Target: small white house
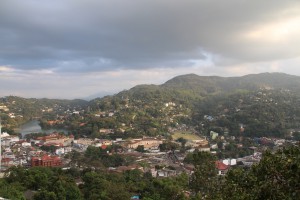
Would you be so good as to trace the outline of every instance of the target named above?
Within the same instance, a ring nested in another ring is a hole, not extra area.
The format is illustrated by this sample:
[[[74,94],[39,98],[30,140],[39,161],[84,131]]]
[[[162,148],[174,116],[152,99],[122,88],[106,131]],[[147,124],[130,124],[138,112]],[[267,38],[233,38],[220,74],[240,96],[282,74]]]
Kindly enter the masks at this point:
[[[65,153],[65,149],[63,148],[60,148],[56,149],[55,153],[58,155],[61,155]]]
[[[27,142],[23,142],[22,145],[22,147],[31,147],[31,143]]]

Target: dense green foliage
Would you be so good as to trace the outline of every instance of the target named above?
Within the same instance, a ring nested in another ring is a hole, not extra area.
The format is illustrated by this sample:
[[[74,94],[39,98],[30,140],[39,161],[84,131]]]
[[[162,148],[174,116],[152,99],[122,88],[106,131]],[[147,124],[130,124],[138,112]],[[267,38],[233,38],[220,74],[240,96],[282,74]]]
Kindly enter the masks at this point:
[[[110,150],[111,152],[113,148],[117,149],[119,147],[117,146],[109,146],[108,148],[104,149],[98,147],[89,146],[86,151],[85,154],[86,161],[88,162],[90,161],[97,162],[97,161],[102,164],[106,167],[116,167],[130,164],[131,159],[127,156],[122,155],[118,154],[114,154],[110,155],[108,153]]]
[[[262,199],[298,199],[300,195],[300,156],[300,151],[299,147],[294,147],[290,148],[287,148],[280,150],[274,154],[270,152],[265,152],[264,156],[260,163],[254,166],[249,170],[245,170],[238,168],[230,171],[226,176],[225,182],[223,183],[221,192],[224,199],[251,199],[255,200]]]
[[[197,123],[201,123],[204,124],[200,127],[204,133],[214,129],[219,133],[223,134],[227,131],[229,134],[237,136],[241,135],[255,137],[268,136],[281,137],[285,137],[290,129],[298,129],[300,126],[300,106],[299,95],[289,91],[283,90],[256,90],[258,91],[250,92],[236,93],[227,95],[215,96],[200,102],[197,107],[197,111],[192,119]],[[213,116],[213,120],[204,120],[205,115]],[[241,126],[245,129],[241,132]]]
[[[38,167],[27,169],[19,167],[13,167],[9,169],[9,173],[7,177],[2,181],[6,184],[10,185],[11,188],[7,188],[10,190],[7,190],[8,194],[14,190],[18,189],[20,199],[24,198],[22,194],[25,190],[30,190],[34,191],[34,200],[49,199],[55,199],[59,200],[64,199],[82,199],[80,190],[76,185],[73,177],[59,168],[42,168]],[[1,187],[2,192],[6,189]],[[11,199],[17,199],[14,197],[10,196]],[[9,195],[4,195],[4,197],[9,197]],[[11,187],[17,185],[18,187]]]

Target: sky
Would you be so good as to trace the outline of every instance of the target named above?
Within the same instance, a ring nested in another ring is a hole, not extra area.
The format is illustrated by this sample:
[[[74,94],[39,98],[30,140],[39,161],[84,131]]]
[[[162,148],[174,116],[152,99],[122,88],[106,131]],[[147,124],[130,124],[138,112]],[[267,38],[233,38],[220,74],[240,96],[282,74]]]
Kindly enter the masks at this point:
[[[0,0],[0,96],[14,95],[29,98],[54,98],[65,99],[84,98],[114,94],[123,90],[127,90],[139,84],[161,84],[174,77],[180,75],[193,73],[203,76],[217,75],[225,77],[240,76],[265,72],[281,72],[300,76],[300,0],[294,0],[185,0]]]

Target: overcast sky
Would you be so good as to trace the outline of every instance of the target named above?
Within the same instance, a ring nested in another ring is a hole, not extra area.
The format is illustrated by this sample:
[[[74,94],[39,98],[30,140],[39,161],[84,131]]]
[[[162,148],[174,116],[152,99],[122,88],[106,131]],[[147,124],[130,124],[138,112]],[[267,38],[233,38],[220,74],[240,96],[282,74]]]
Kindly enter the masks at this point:
[[[300,0],[294,0],[178,0],[0,0],[0,96],[15,95],[25,97],[65,98],[69,99],[86,97],[95,94],[113,94],[132,87],[138,84],[161,84],[177,75],[193,73],[200,75],[239,76],[251,73],[272,72],[282,72],[300,76]]]

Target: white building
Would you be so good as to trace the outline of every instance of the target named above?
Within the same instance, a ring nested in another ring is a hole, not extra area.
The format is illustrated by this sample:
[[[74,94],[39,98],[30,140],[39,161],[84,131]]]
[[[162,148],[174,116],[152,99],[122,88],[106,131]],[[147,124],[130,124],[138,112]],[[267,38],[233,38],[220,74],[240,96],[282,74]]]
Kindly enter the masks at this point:
[[[65,153],[65,149],[63,148],[59,148],[55,150],[55,154],[60,155],[61,155]]]
[[[237,164],[237,160],[235,159],[226,159],[222,161],[225,165],[227,165],[232,166]]]

